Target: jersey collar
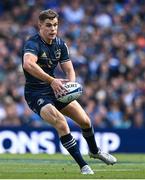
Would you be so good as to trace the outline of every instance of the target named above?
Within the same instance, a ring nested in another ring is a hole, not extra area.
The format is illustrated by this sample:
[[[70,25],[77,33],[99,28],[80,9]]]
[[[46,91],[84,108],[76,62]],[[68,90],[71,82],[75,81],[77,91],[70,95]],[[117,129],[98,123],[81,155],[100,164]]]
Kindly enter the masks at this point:
[[[41,36],[39,32],[38,34],[41,40],[44,44],[49,45],[55,44],[56,38],[52,40],[52,43],[50,44],[48,44]]]

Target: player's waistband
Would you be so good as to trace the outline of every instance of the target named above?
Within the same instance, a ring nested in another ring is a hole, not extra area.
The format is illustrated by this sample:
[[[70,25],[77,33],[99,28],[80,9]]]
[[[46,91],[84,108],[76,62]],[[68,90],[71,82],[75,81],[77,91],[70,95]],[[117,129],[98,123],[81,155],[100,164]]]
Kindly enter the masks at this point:
[[[48,90],[52,89],[50,85],[49,84],[44,82],[45,83],[41,82],[43,83],[32,83],[26,82],[25,85],[25,89],[36,90],[43,90],[41,89],[45,90],[43,89]]]

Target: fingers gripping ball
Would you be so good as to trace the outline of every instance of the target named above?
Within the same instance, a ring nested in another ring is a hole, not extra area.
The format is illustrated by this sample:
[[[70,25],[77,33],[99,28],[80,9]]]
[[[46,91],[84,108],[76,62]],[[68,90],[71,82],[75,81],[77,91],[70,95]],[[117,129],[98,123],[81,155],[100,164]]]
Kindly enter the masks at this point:
[[[63,84],[66,89],[67,89],[67,93],[64,95],[58,97],[57,100],[64,103],[68,103],[79,98],[82,94],[83,93],[83,89],[82,85],[76,82],[68,82],[64,84]]]

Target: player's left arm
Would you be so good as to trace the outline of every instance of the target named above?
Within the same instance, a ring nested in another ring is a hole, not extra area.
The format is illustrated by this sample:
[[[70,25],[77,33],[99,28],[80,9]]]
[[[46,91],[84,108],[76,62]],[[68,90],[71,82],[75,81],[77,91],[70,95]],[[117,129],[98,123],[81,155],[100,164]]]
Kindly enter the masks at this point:
[[[73,81],[72,82],[76,80],[75,72],[74,69],[73,65],[71,61],[67,61],[63,63],[60,63],[60,65],[63,71],[66,75],[67,79],[69,79],[69,81]]]
[[[69,50],[65,42],[64,41],[61,45],[61,55],[59,63],[60,61],[60,65],[67,78],[68,79],[70,80],[68,81],[72,81],[72,82],[76,80],[76,78],[74,68],[72,63],[69,57]]]

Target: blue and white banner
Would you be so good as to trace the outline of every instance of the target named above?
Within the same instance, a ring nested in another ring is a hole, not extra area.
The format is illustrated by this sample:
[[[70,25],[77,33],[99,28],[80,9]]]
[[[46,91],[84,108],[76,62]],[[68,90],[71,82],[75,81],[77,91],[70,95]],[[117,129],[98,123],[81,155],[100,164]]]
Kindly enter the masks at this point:
[[[57,152],[61,152],[62,153],[67,154],[67,152],[62,146],[59,140],[58,133],[54,130],[56,129],[51,128],[47,127],[49,128],[22,128],[24,129],[18,128],[0,128],[0,153],[19,153],[21,154],[29,152],[34,154],[43,153],[53,154]],[[107,152],[124,153],[145,153],[145,131],[142,129],[122,129],[118,130],[110,129],[95,129],[95,137],[98,145],[102,150]],[[88,152],[88,147],[84,138],[83,138],[80,130],[75,128],[76,129],[71,129],[72,134],[77,141],[82,154],[87,154]]]

